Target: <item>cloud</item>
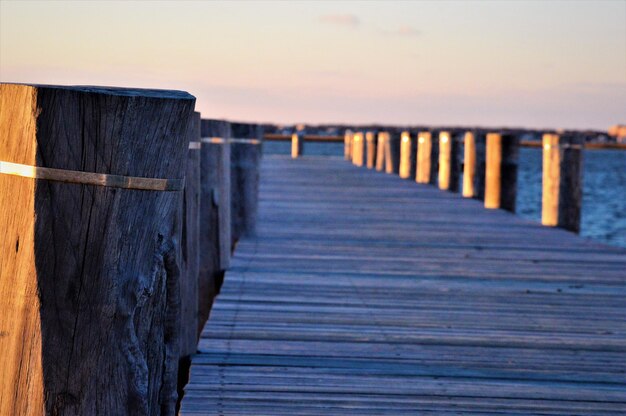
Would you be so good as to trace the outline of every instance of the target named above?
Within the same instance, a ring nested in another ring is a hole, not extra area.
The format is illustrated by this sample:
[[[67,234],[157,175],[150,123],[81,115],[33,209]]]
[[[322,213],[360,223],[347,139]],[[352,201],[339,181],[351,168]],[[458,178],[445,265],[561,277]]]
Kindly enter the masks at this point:
[[[320,16],[318,20],[324,23],[354,28],[360,24],[360,21],[356,15],[350,14],[331,14],[325,15]]]

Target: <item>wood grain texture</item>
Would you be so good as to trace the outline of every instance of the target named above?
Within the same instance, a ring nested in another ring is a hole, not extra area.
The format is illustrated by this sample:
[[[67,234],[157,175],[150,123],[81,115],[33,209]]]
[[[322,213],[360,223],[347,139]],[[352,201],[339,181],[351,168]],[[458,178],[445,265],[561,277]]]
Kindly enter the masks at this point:
[[[198,296],[200,253],[199,247],[200,211],[200,196],[201,192],[200,181],[200,113],[194,112],[189,123],[188,134],[188,139],[191,145],[188,151],[185,179],[185,186],[183,194],[181,211],[182,215],[181,224],[181,280],[180,288],[181,298],[181,320],[180,357],[188,357],[196,352],[198,337]]]
[[[198,302],[198,335],[209,316],[214,297],[219,291],[225,270],[229,267],[232,243],[231,238],[231,168],[230,145],[228,140],[214,141],[203,140],[201,151],[201,189],[200,212],[200,264]],[[210,138],[221,138],[228,139],[231,135],[231,124],[222,120],[201,119],[201,135],[203,139]]]
[[[479,201],[354,166],[339,159],[309,157],[293,160],[288,157],[266,156],[262,166],[258,231],[256,237],[241,240],[193,361],[190,380],[182,406],[182,415],[271,415],[485,414],[609,415],[622,413],[626,405],[626,313],[625,250],[598,244],[558,229],[549,229],[499,210],[485,210]]]
[[[259,173],[262,150],[262,146],[254,141],[239,141],[231,143],[231,236],[233,247],[241,237],[254,235],[256,228],[256,222],[258,201]],[[258,125],[238,123],[232,125],[232,136],[241,139],[254,139],[261,140],[263,136],[262,128]]]
[[[4,247],[0,257],[13,259],[9,265],[1,264],[3,297],[29,303],[27,307],[7,312],[4,300],[0,316],[14,316],[11,322],[2,321],[2,343],[8,342],[12,350],[3,350],[2,372],[14,377],[3,384],[2,414],[97,414],[174,414],[179,342],[180,297],[179,290],[180,264],[177,234],[181,192],[140,191],[9,177],[3,179],[2,194],[15,186],[16,195],[23,194],[26,199],[11,198],[3,208],[2,222],[25,219],[18,232],[24,239],[20,249],[17,240]],[[127,176],[184,178],[188,144],[186,133],[195,98],[184,92],[87,87],[20,86],[2,84],[2,150],[24,148],[15,154],[1,155],[15,162],[34,162],[38,166]],[[14,265],[20,265],[22,271],[16,274]],[[14,392],[6,396],[6,387]]]
[[[0,175],[0,228],[5,233],[0,241],[0,340],[0,372],[0,415],[39,415],[44,407],[44,391],[42,367],[40,305],[35,264],[35,181],[31,179]],[[0,160],[36,166],[37,138],[36,134],[37,112],[37,91],[36,87],[0,84]]]

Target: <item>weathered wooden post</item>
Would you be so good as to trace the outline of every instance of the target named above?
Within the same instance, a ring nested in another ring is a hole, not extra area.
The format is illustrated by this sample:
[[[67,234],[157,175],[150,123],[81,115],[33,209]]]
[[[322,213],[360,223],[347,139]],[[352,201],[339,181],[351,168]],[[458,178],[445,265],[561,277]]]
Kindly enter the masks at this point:
[[[387,133],[385,141],[385,169],[386,173],[391,174],[399,174],[400,160],[400,137],[397,133],[393,132],[394,133]]]
[[[476,130],[466,132],[464,138],[464,163],[463,186],[463,196],[469,198],[484,199],[485,175],[485,134],[480,131]]]
[[[376,163],[376,157],[377,153],[375,137],[375,133],[370,131],[365,133],[366,143],[367,162],[366,164],[368,169],[373,169]]]
[[[399,176],[405,179],[410,178],[411,174],[411,169],[412,147],[411,139],[410,134],[407,130],[401,133],[400,146],[400,153]]]
[[[357,132],[353,134],[352,143],[352,161],[355,166],[363,167],[364,163],[364,149],[365,151],[364,134],[361,132]]]
[[[223,281],[224,271],[229,267],[232,244],[231,233],[231,166],[230,145],[228,141],[231,135],[230,123],[222,120],[215,120],[203,119],[201,123],[201,175],[200,220],[199,236],[200,242],[200,258],[198,292],[198,324],[197,333],[200,334],[209,316],[212,303],[220,288]]]
[[[201,147],[200,136],[200,113],[195,112],[192,116],[188,131],[189,144],[183,196],[181,200],[182,226],[180,239],[181,243],[181,282],[180,286],[181,300],[181,328],[180,347],[181,367],[188,365],[189,357],[196,352],[198,337],[198,294],[199,272],[199,231],[200,223],[199,219],[200,209],[200,151]]]
[[[353,132],[350,130],[346,130],[344,134],[344,159],[347,160],[351,161],[352,159],[352,150]]]
[[[231,209],[232,221],[231,234],[233,246],[241,237],[254,235],[256,225],[260,166],[263,131],[262,127],[254,124],[238,123],[232,123],[231,156]]]
[[[476,174],[476,144],[474,132],[467,131],[464,136],[464,156],[463,163],[464,167],[463,176],[463,183],[462,196],[468,198],[473,198],[475,195],[474,179]]]
[[[195,99],[186,92],[88,87],[66,87],[2,84],[0,90],[0,228],[4,232],[0,245],[0,372],[0,415],[41,415],[110,414],[173,415],[175,410],[180,328],[179,254],[177,232],[188,148],[187,130]]]
[[[389,133],[385,132],[379,132],[377,136],[376,157],[376,171],[382,171],[385,169],[386,153],[387,142],[389,137]]]
[[[432,143],[432,137],[430,132],[423,131],[418,133],[417,142],[418,140],[417,150],[416,183],[428,184],[431,180],[431,165]]]
[[[548,226],[556,226],[579,233],[582,193],[582,153],[583,143],[581,137],[570,135],[543,134],[543,168],[542,191],[542,224]]]
[[[513,212],[515,211],[516,190],[517,176],[517,165],[519,149],[519,140],[517,136],[510,134],[492,133],[488,133],[486,139],[486,173],[485,194],[484,203],[486,208],[491,209],[496,209],[501,208]]]
[[[291,139],[291,157],[295,159],[303,155],[304,136],[302,133],[298,132],[292,134]]]
[[[449,131],[443,131],[439,133],[439,158],[438,181],[439,189],[446,190],[453,192],[458,192],[459,183],[460,167],[458,157],[459,150],[458,135]]]

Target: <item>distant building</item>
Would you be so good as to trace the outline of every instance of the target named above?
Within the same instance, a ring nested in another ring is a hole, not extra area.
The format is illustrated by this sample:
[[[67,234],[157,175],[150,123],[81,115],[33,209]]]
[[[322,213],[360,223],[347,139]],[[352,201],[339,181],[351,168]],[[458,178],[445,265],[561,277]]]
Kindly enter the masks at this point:
[[[612,137],[619,143],[626,143],[626,125],[613,125],[615,126],[611,126],[608,130],[608,135]]]

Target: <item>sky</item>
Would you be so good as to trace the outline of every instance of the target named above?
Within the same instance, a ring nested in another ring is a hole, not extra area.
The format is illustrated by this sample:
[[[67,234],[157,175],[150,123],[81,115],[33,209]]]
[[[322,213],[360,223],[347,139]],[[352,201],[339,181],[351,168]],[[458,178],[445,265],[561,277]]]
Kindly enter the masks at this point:
[[[618,123],[626,124],[626,0],[600,1],[383,1],[314,2],[104,1],[22,1],[0,0],[0,82],[76,85],[102,85],[186,90],[195,96],[202,117],[261,122],[292,123],[359,123],[452,125],[543,128],[605,128]]]

